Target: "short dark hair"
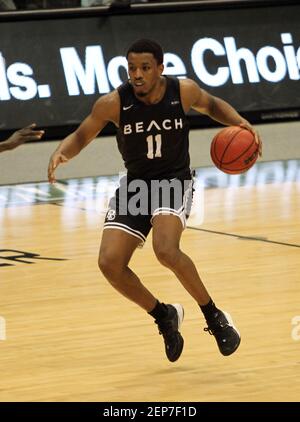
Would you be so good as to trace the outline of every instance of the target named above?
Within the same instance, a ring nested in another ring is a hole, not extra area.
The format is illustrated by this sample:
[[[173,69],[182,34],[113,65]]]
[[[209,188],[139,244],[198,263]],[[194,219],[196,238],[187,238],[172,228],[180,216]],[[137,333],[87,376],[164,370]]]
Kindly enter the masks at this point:
[[[126,55],[127,60],[128,58],[129,53],[133,52],[134,53],[149,53],[153,54],[153,55],[156,60],[158,65],[162,64],[163,62],[163,51],[161,46],[156,42],[152,40],[148,39],[140,39],[136,41],[129,47],[129,48]]]

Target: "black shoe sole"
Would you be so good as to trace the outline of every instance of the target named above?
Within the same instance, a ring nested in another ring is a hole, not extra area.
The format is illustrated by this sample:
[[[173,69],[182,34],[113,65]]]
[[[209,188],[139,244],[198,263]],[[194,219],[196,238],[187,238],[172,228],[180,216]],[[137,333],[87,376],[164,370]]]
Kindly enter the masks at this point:
[[[176,355],[171,357],[169,356],[168,355],[166,350],[166,353],[167,357],[170,362],[174,362],[178,360],[182,353],[184,345],[184,340],[180,333],[179,334],[180,338],[180,342],[178,350]]]
[[[234,353],[238,348],[241,342],[241,338],[239,338],[239,340],[235,347],[234,348],[234,349],[224,352],[223,352],[219,349],[222,355],[224,356],[228,356]]]

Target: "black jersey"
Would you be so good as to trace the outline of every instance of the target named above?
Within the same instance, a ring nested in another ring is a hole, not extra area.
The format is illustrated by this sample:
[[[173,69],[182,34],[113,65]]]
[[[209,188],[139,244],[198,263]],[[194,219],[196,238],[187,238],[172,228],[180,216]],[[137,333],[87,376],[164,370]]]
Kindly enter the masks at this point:
[[[167,84],[165,93],[161,101],[155,104],[148,105],[139,100],[135,95],[132,87],[128,81],[118,88],[121,102],[120,123],[117,135],[118,147],[127,168],[129,177],[144,179],[182,178],[189,173],[189,141],[188,137],[189,125],[181,103],[179,81],[175,78],[166,77]]]

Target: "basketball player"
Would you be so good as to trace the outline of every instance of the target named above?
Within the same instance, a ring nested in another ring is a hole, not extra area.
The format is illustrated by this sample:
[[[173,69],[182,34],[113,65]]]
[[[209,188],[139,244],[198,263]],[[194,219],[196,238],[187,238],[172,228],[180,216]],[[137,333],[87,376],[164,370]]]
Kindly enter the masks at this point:
[[[127,177],[121,180],[120,186],[111,201],[106,215],[99,256],[99,268],[113,287],[123,295],[138,305],[153,317],[164,340],[167,358],[173,363],[180,357],[184,342],[179,330],[184,314],[183,307],[179,304],[162,304],[143,284],[129,266],[129,262],[136,248],[144,242],[152,228],[153,248],[159,262],[173,271],[178,279],[200,307],[207,322],[205,330],[214,336],[220,351],[224,355],[231,355],[240,345],[240,335],[234,326],[230,315],[217,308],[202,282],[194,263],[180,248],[180,239],[185,226],[192,193],[192,178],[190,168],[187,113],[191,108],[225,125],[239,125],[254,133],[261,151],[261,145],[258,135],[248,122],[244,119],[226,102],[209,94],[198,86],[193,80],[187,79],[180,80],[163,76],[163,52],[161,46],[151,40],[142,39],[135,42],[127,51],[129,81],[123,84],[116,90],[97,100],[90,115],[84,120],[77,130],[63,140],[51,157],[48,170],[48,178],[51,183],[55,182],[55,169],[75,156],[95,138],[108,122],[113,122],[118,129],[117,137],[118,147],[127,169]],[[170,191],[161,192],[155,181],[171,183],[177,188],[172,195]],[[144,205],[151,202],[151,207],[144,207],[140,213],[136,212],[137,205],[136,196]],[[133,191],[133,186],[138,186],[142,192]]]
[[[7,140],[0,142],[0,153],[4,151],[10,150],[14,149],[25,142],[29,141],[40,140],[44,133],[44,131],[40,130],[35,130],[36,124],[32,124],[19,130],[13,133]]]

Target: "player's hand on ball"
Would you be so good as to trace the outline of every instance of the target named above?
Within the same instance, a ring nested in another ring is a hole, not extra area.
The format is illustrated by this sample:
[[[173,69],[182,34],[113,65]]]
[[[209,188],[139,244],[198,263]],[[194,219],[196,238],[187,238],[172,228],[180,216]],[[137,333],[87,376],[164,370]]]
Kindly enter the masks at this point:
[[[239,125],[241,127],[248,130],[254,135],[256,144],[258,145],[258,151],[260,158],[262,155],[262,143],[261,138],[258,132],[249,122],[245,121]]]

